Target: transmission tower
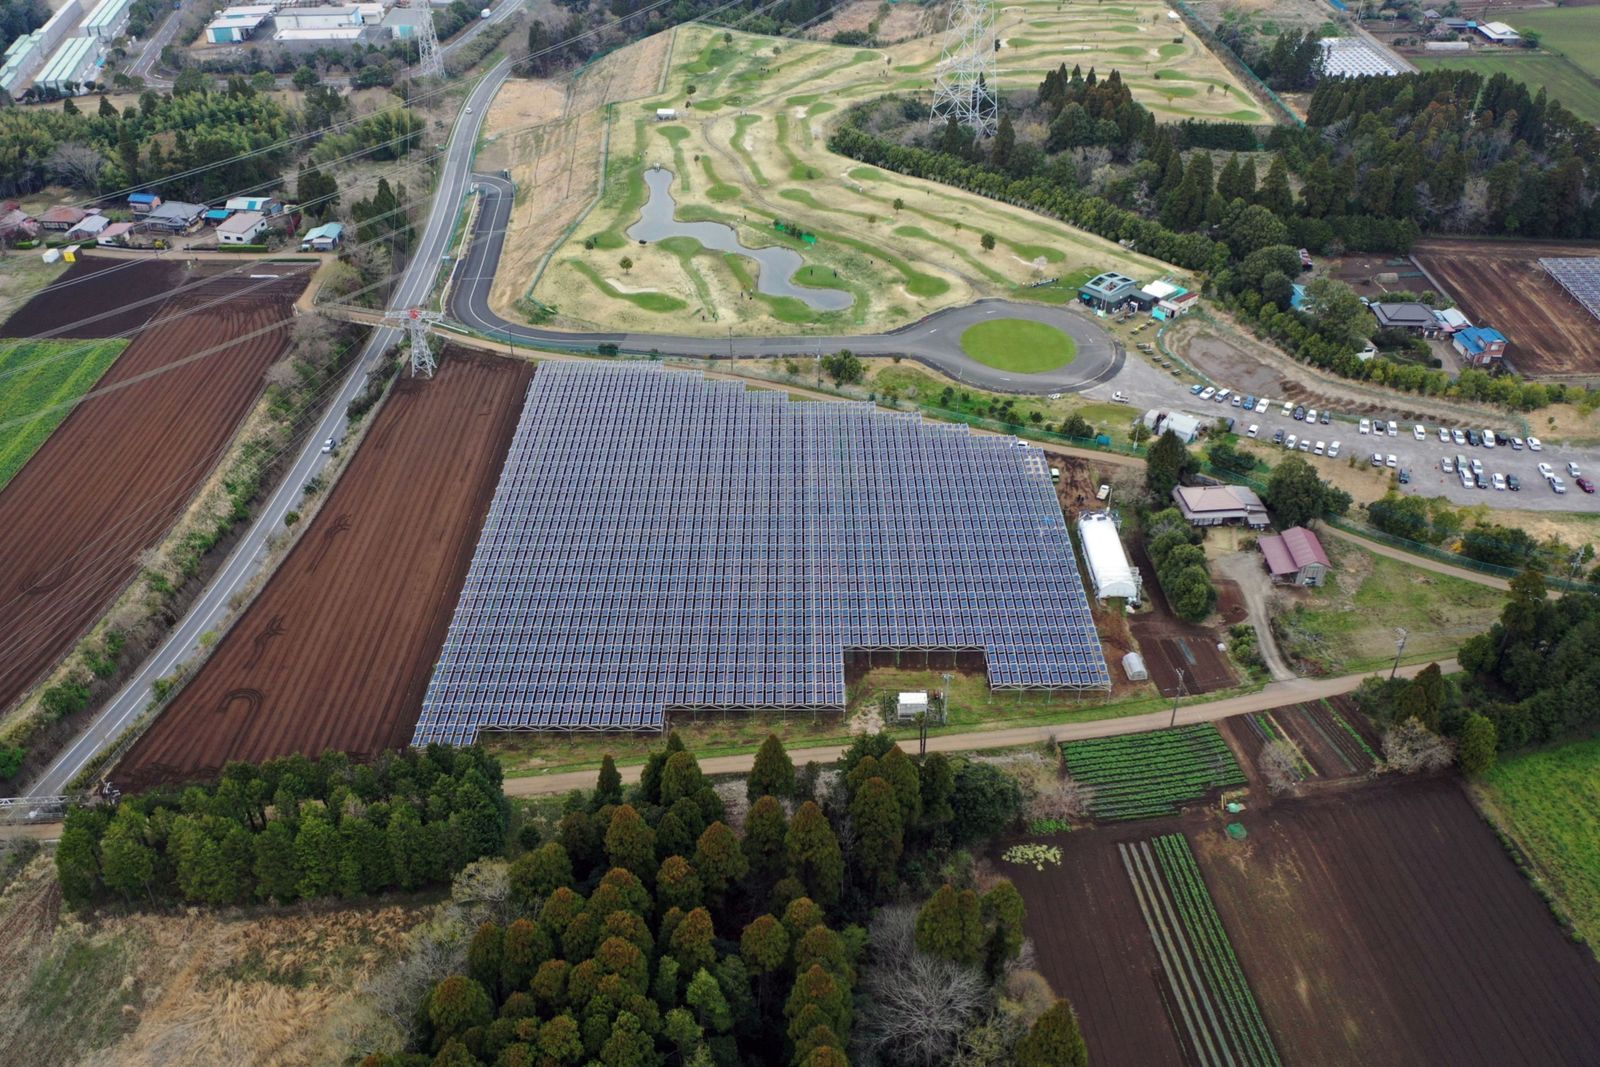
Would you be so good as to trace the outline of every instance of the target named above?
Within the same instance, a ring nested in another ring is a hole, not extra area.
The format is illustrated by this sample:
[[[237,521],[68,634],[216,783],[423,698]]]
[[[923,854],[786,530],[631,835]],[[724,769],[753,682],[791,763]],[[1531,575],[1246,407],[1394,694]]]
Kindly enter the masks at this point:
[[[410,369],[413,377],[425,376],[431,378],[436,370],[436,362],[430,345],[431,327],[443,318],[442,312],[426,311],[414,307],[409,309],[394,310],[386,312],[385,318],[406,330],[410,343]]]
[[[981,137],[992,136],[997,128],[998,108],[995,86],[996,74],[994,14],[991,0],[956,0],[949,17],[944,48],[936,72],[931,120],[934,125],[945,125],[951,116]]]
[[[415,25],[413,32],[418,46],[418,59],[415,70],[417,77],[443,78],[445,73],[443,57],[435,31],[430,0],[412,0],[412,9],[419,12],[422,17]]]

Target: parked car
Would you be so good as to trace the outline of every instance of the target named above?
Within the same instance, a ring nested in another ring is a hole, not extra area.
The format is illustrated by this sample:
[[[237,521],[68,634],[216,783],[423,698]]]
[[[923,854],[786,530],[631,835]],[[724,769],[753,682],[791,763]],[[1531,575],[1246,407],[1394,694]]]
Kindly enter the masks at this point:
[[[1454,465],[1451,458],[1446,457],[1440,460],[1440,470],[1444,473],[1454,473]]]
[[[1294,434],[1289,434],[1285,443],[1285,448],[1293,452],[1296,448],[1298,443],[1298,435]]]
[[[1507,486],[1509,490],[1515,492],[1520,491],[1521,483],[1517,475],[1513,474],[1507,474]]]
[[[1451,440],[1449,429],[1441,426],[1437,431],[1438,438],[1441,443],[1449,444]]]
[[[1470,429],[1466,431],[1467,443],[1474,447],[1478,447],[1481,443],[1481,438],[1477,431]]]
[[[1327,455],[1330,458],[1337,458],[1340,452],[1341,445],[1340,441],[1335,440],[1328,446]]]
[[[1290,416],[1294,408],[1293,401],[1285,401],[1282,408],[1281,414],[1286,417]]]
[[[1207,386],[1198,394],[1201,400],[1210,400],[1216,393],[1215,387]]]
[[[1484,473],[1478,471],[1475,475],[1476,487],[1481,490],[1487,490],[1490,486],[1490,482]]]
[[[1312,450],[1314,455],[1321,456],[1325,454],[1325,443],[1319,440],[1315,444]]]
[[[1243,406],[1244,400],[1240,395],[1234,394],[1230,399],[1230,405],[1237,408]]]
[[[1254,410],[1256,403],[1256,398],[1253,396],[1246,396],[1243,401],[1243,407],[1247,410]]]
[[[1216,394],[1211,398],[1216,402],[1224,402],[1231,394],[1231,389],[1224,388],[1216,392]]]
[[[1527,446],[1531,451],[1538,452],[1542,450],[1542,444],[1538,438],[1530,435],[1526,440]]]
[[[1483,473],[1483,465],[1480,459],[1474,458],[1470,460],[1470,467],[1475,475]]]
[[[1577,463],[1569,460],[1566,465],[1569,476],[1577,477],[1582,473]]]
[[[1410,483],[1411,479],[1411,471],[1407,468],[1401,468],[1398,473],[1398,484],[1404,485]]]
[[[1389,420],[1387,426],[1387,435],[1391,437],[1397,436],[1398,430],[1398,423],[1393,420]]]
[[[1594,483],[1589,479],[1585,477],[1576,477],[1576,483],[1581,490],[1587,494],[1594,494],[1596,491]]]
[[[1264,398],[1260,398],[1255,406],[1258,413],[1266,413],[1269,409],[1272,403],[1270,399]]]
[[[1304,421],[1306,410],[1304,406],[1297,406],[1293,409],[1292,416],[1296,421]]]
[[[1393,454],[1387,454],[1385,461],[1385,465],[1390,468],[1397,468],[1397,457]]]
[[[1190,388],[1191,395],[1200,395],[1206,387],[1202,384],[1197,383]]]
[[[1466,435],[1461,429],[1453,429],[1451,432],[1453,443],[1459,447],[1468,443]]]
[[[1248,428],[1246,436],[1253,439],[1257,437],[1259,429],[1258,424],[1251,424]]]
[[[1425,428],[1420,424],[1415,424],[1413,430],[1414,441],[1423,441],[1426,436]]]
[[[1319,422],[1323,425],[1330,425],[1332,418],[1332,411],[1324,410],[1320,413]]]
[[[1369,419],[1365,418],[1361,418],[1358,425],[1359,433],[1365,435],[1370,433],[1371,429],[1371,424]]]
[[[1298,450],[1301,452],[1309,452],[1311,447],[1311,441],[1309,437],[1301,439]]]
[[[1483,447],[1491,449],[1495,447],[1496,436],[1493,430],[1485,430],[1483,433]]]
[[[1371,458],[1371,463],[1373,467],[1384,467],[1384,458],[1382,454],[1378,452],[1373,452]]]
[[[1560,476],[1552,476],[1549,480],[1550,488],[1558,495],[1565,495],[1567,491],[1564,481]]]
[[[1541,462],[1537,464],[1537,468],[1542,476],[1548,479],[1554,477],[1555,473],[1553,468],[1548,462]]]
[[[1510,438],[1511,447],[1516,451],[1521,451],[1524,447],[1524,442],[1522,438],[1514,436]]]
[[[1275,432],[1273,439],[1274,444],[1282,444],[1285,439],[1285,430],[1280,429]]]
[[[1507,484],[1503,473],[1495,472],[1492,477],[1493,488],[1498,491],[1502,491],[1506,489]]]
[[[1305,421],[1312,424],[1316,424],[1318,417],[1318,411],[1314,408],[1309,408],[1306,413],[1305,417]]]

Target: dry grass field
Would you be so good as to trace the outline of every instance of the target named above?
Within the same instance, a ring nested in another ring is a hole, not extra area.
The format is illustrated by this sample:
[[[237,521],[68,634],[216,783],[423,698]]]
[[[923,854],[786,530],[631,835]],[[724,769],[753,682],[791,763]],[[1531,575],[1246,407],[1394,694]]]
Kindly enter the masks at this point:
[[[812,326],[832,332],[879,331],[982,296],[1028,295],[1021,287],[1050,276],[1072,281],[1111,268],[1150,278],[1175,273],[1170,266],[1038,215],[945,187],[864,167],[826,150],[830,129],[850,104],[890,93],[921,94],[930,86],[941,42],[937,34],[874,50],[764,37],[691,24],[649,39],[596,64],[563,89],[508,87],[493,106],[479,169],[509,169],[518,185],[518,204],[492,304],[510,318],[525,294],[557,310],[556,325],[725,335],[727,331],[789,333]],[[998,15],[1000,84],[1030,90],[1057,64],[1120,70],[1137,98],[1165,121],[1197,117],[1264,123],[1265,117],[1225,68],[1153,2],[1074,7],[1046,1],[1006,6]],[[801,253],[800,286],[846,290],[853,300],[845,310],[821,312],[799,298],[756,294],[756,264],[745,256],[709,251],[692,237],[677,237],[643,246],[625,236],[648,197],[642,174],[653,165],[670,169],[677,219],[731,224],[746,247],[785,245]],[[812,245],[773,231],[772,219],[784,219],[818,238]],[[979,246],[985,232],[997,238],[992,252]],[[658,122],[660,108],[676,109],[676,119]]]

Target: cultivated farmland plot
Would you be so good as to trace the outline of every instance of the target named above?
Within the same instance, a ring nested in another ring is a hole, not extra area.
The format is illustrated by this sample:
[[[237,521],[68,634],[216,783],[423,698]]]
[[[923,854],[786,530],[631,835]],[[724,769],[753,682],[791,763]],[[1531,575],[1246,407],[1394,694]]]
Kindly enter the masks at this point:
[[[1227,720],[1222,725],[1223,732],[1234,741],[1246,762],[1254,761],[1266,743],[1281,742],[1288,744],[1296,756],[1297,778],[1302,781],[1326,781],[1353,777],[1367,773],[1378,762],[1376,737],[1364,732],[1366,720],[1344,697],[1271,709]]]
[[[1192,1057],[1201,1064],[1279,1065],[1281,1061],[1184,837],[1180,833],[1117,846],[1159,957],[1171,1001]]]
[[[1216,789],[1246,784],[1245,778],[1225,740],[1211,724],[1199,724],[1166,730],[1068,743],[1062,747],[1070,776],[1094,787],[1093,816],[1098,820],[1138,819],[1176,813],[1182,805],[1200,799]]]

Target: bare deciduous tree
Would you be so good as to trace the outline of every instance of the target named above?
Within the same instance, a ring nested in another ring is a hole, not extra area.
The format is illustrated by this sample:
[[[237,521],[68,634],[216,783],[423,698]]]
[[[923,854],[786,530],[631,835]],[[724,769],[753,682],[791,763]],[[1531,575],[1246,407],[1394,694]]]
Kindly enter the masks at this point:
[[[105,164],[105,157],[99,150],[91,146],[75,142],[65,142],[56,146],[46,161],[46,166],[53,177],[64,184],[82,188],[92,188],[96,186],[101,171]]]
[[[884,909],[870,924],[872,955],[862,974],[862,986],[871,1006],[862,1020],[859,1039],[877,1054],[909,1067],[949,1063],[962,1036],[984,1011],[990,999],[989,983],[981,970],[926,955],[915,948],[915,909],[903,906]]]
[[[1297,763],[1294,751],[1287,743],[1281,740],[1275,740],[1265,744],[1258,757],[1258,766],[1266,782],[1270,792],[1274,795],[1281,795],[1290,791],[1297,782]]]
[[[1068,776],[1041,784],[1029,800],[1027,807],[1028,817],[1034,819],[1081,819],[1088,816],[1092,808],[1095,792],[1093,785],[1079,781]]]
[[[1382,742],[1385,767],[1404,773],[1431,772],[1441,770],[1451,765],[1455,756],[1452,743],[1430,731],[1415,719],[1409,719],[1384,731]]]

